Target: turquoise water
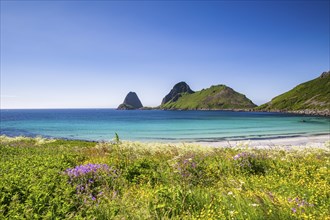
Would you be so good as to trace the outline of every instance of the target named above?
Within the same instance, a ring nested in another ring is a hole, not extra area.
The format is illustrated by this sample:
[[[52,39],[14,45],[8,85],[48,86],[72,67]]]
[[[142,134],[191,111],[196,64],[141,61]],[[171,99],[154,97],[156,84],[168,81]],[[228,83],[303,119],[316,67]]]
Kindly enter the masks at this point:
[[[119,111],[111,109],[53,109],[51,110],[0,110],[1,114],[1,120],[0,133],[9,136],[39,136],[74,139],[93,140],[112,140],[116,132],[121,139],[128,140],[151,141],[210,141],[254,139],[273,138],[295,136],[326,134],[330,132],[330,118],[274,113],[244,112],[218,111],[172,111],[150,110]]]

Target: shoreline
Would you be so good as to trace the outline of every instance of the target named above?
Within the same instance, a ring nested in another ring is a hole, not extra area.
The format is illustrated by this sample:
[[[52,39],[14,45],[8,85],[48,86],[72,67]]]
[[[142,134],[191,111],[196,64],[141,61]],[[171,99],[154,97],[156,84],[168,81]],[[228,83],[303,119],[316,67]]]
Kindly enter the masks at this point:
[[[149,107],[145,109],[141,108],[135,110],[153,110],[172,111],[224,111],[239,112],[243,112],[262,113],[278,113],[282,114],[299,115],[311,116],[324,117],[328,118],[330,117],[330,113],[329,109],[321,110],[312,110],[308,109],[300,110],[270,110],[250,109],[170,109],[162,108],[154,107],[156,108],[150,107]]]
[[[303,110],[291,110],[287,111],[283,110],[253,110],[253,112],[261,112],[278,113],[282,113],[295,115],[310,116],[324,117],[329,118],[330,116],[330,111],[328,109],[324,110],[312,110],[307,109]]]
[[[325,148],[330,149],[330,133],[328,134],[313,135],[303,136],[289,137],[271,138],[254,140],[252,139],[232,141],[232,140],[225,141],[209,142],[192,142],[193,144],[197,144],[202,146],[217,147],[251,147],[260,149],[273,148],[288,148],[292,147],[307,148]]]
[[[326,109],[327,110],[308,110],[310,109],[302,110],[291,111],[279,110],[270,110],[248,109],[167,109],[156,107],[142,107],[142,108],[126,110],[119,110],[120,111],[150,111],[154,110],[165,111],[214,111],[235,112],[241,112],[262,113],[274,113],[283,114],[307,116],[312,116],[330,118],[330,110]],[[38,108],[20,108],[14,109],[0,109],[1,111],[20,110],[91,110],[89,109],[96,110],[117,110],[119,109],[113,108]]]
[[[291,148],[300,149],[310,148],[323,149],[330,150],[330,133],[326,134],[321,134],[300,136],[288,137],[279,137],[256,139],[227,140],[211,141],[179,141],[181,140],[173,141],[160,141],[154,140],[150,141],[128,140],[119,140],[123,143],[141,144],[149,146],[155,145],[174,146],[193,146],[217,148],[244,148],[267,149],[283,149],[290,150]],[[115,140],[91,140],[64,138],[60,138],[40,136],[13,136],[1,135],[0,137],[11,138],[39,138],[51,140],[81,141],[86,142],[92,142],[96,143],[107,142],[112,142]]]

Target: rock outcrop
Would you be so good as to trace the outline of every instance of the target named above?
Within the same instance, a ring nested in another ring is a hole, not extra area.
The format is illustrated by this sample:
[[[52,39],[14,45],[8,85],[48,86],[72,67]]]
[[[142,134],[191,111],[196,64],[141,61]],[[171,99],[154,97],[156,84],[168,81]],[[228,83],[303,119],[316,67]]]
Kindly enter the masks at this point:
[[[330,76],[330,71],[326,72],[323,72],[320,77],[321,78],[326,78]]]
[[[123,103],[119,105],[117,109],[120,110],[132,110],[142,108],[143,106],[140,100],[135,92],[129,92],[125,98]]]
[[[169,102],[174,102],[178,100],[183,94],[191,94],[195,92],[193,91],[192,91],[187,83],[183,82],[178,82],[173,88],[163,99],[161,105],[163,105]]]

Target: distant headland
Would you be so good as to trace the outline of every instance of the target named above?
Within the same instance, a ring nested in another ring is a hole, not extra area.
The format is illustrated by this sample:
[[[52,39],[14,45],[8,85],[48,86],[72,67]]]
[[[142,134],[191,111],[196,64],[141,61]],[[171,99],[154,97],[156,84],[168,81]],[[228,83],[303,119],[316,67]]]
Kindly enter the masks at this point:
[[[323,72],[323,73],[315,79],[300,84],[289,91],[273,98],[271,101],[259,106],[255,104],[243,94],[237,92],[233,89],[225,85],[214,85],[200,91],[193,91],[187,83],[182,81],[174,85],[170,91],[162,100],[160,105],[156,107],[143,107],[142,103],[135,92],[129,92],[125,98],[123,103],[118,106],[118,110],[151,109],[174,110],[222,110],[245,111],[285,112],[301,114],[315,115],[330,116],[330,71]]]
[[[301,114],[315,115],[330,116],[330,71],[326,71],[328,72],[323,72],[320,76],[312,80],[300,84],[289,91],[275,97],[269,102],[259,106],[254,110],[264,111],[281,112],[285,112]]]

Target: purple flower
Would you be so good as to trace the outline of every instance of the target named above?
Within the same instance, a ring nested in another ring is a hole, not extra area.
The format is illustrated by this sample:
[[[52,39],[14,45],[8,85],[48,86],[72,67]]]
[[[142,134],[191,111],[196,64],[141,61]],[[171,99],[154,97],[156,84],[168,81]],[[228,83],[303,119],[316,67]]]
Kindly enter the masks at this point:
[[[77,178],[75,177],[83,176],[89,173],[95,173],[99,171],[99,170],[108,171],[109,171],[109,169],[108,165],[104,164],[88,164],[84,165],[80,165],[73,168],[69,168],[64,172],[71,178]]]
[[[309,207],[307,206],[311,207],[315,205],[307,202],[308,201],[303,200],[298,197],[297,197],[293,199],[289,198],[288,200],[289,202],[294,204],[296,206],[293,208],[291,208],[292,212],[296,213],[298,208],[301,212],[305,212],[304,206],[305,207]]]
[[[79,197],[83,199],[84,203],[88,203],[89,200],[95,201],[99,201],[99,198],[102,197],[103,192],[101,190],[105,189],[106,191],[107,187],[107,179],[104,179],[105,175],[112,177],[117,177],[116,173],[108,165],[104,164],[85,164],[83,165],[79,165],[73,168],[69,168],[64,171],[64,175],[66,175],[70,178],[69,183],[76,186],[76,192]]]
[[[243,153],[240,153],[234,156],[233,158],[234,160],[243,159],[251,157],[255,157],[255,155],[251,153],[245,152],[241,152]]]
[[[188,178],[199,175],[198,174],[198,168],[197,170],[198,165],[198,162],[196,162],[194,155],[185,155],[184,157],[180,158],[180,160],[176,163],[175,167],[181,176],[185,178],[185,179]]]

